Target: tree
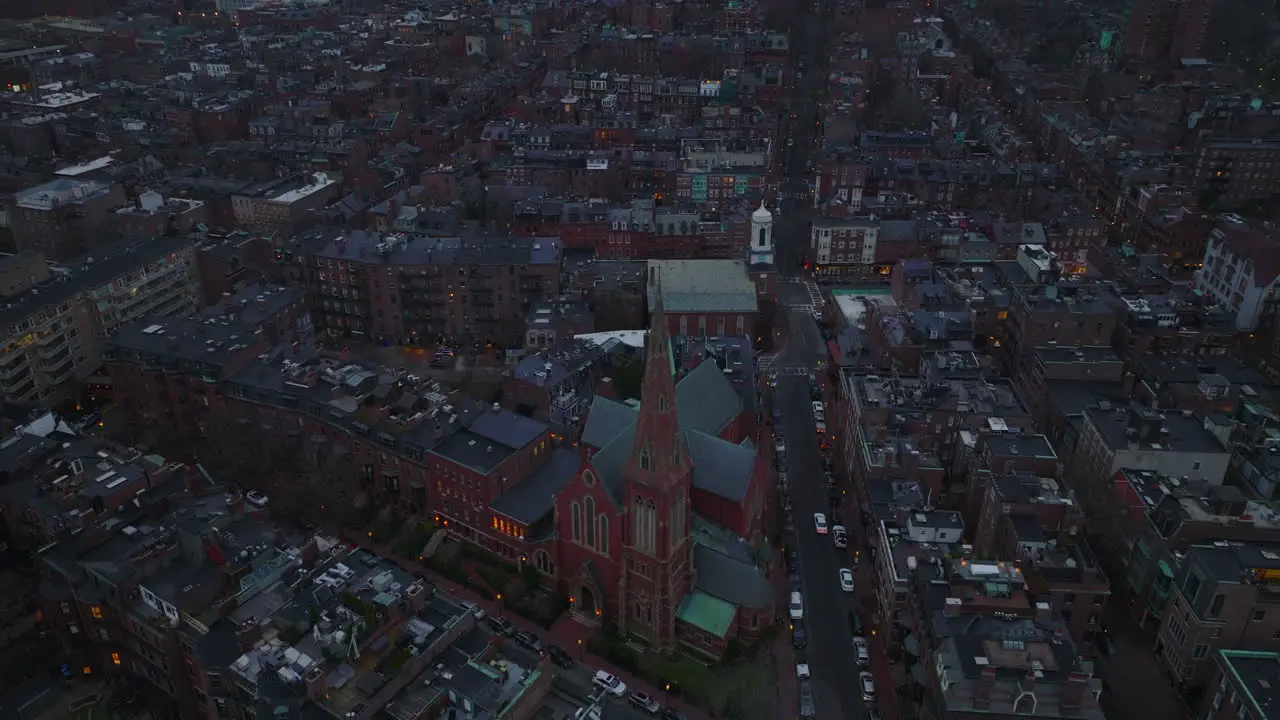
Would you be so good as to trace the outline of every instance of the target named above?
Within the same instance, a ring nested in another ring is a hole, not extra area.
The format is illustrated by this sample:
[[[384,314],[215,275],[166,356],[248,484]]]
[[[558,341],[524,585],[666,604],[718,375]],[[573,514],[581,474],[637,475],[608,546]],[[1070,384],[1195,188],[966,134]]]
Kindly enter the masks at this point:
[[[627,399],[640,398],[642,389],[644,373],[644,363],[642,359],[636,358],[617,369],[613,379],[613,383],[621,397]]]

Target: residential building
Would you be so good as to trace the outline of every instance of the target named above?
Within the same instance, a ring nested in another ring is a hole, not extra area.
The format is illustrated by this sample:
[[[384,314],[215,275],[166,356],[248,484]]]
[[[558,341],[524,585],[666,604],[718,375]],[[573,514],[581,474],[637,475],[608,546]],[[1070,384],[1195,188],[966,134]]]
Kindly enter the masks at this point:
[[[1213,669],[1200,710],[1199,715],[1207,720],[1232,720],[1244,716],[1261,720],[1276,720],[1280,715],[1273,706],[1274,688],[1280,681],[1280,653],[1269,651],[1230,649],[1219,649],[1213,655]]]
[[[1273,545],[1218,541],[1211,544],[1190,546],[1173,574],[1168,602],[1157,635],[1155,651],[1176,683],[1187,688],[1207,687],[1215,671],[1214,655],[1217,650],[1280,650],[1280,613],[1273,601],[1276,583],[1280,578],[1280,554]]]
[[[384,236],[364,232],[324,229],[301,236],[296,242],[318,332],[330,337],[360,337],[403,344],[494,345],[507,348],[524,348],[526,337],[524,319],[537,302],[550,302],[559,298],[561,249],[559,238],[468,237],[442,238],[403,234]]]
[[[277,233],[282,237],[287,237],[304,229],[311,221],[313,211],[317,211],[338,197],[340,187],[335,177],[325,172],[316,172],[308,177],[299,179],[286,178],[250,188],[231,197],[232,208],[237,226],[241,228]]]
[[[37,250],[56,260],[64,260],[84,254],[93,254],[112,211],[126,204],[123,188],[114,184],[63,177],[17,192],[9,202],[9,220],[17,250]]]
[[[1212,298],[1232,315],[1234,329],[1238,331],[1250,331],[1270,324],[1274,311],[1272,295],[1280,272],[1279,253],[1280,241],[1267,230],[1251,228],[1243,223],[1228,220],[1212,232],[1206,249],[1202,268],[1196,272],[1195,286],[1198,291]]]
[[[7,297],[0,311],[3,347],[0,351],[0,394],[11,403],[40,402],[69,389],[69,383],[87,378],[101,367],[104,339],[124,324],[145,316],[182,316],[193,312],[199,304],[199,285],[194,258],[198,242],[192,235],[124,243],[96,250],[93,256],[46,268],[31,265],[31,256],[17,256],[36,271],[29,276],[41,281]]]

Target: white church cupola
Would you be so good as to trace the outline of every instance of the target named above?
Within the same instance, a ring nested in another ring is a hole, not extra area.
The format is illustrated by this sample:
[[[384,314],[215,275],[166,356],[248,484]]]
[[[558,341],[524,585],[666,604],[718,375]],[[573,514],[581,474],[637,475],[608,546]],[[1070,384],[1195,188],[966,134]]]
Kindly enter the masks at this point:
[[[765,207],[763,199],[761,205],[751,216],[750,265],[774,264],[774,245],[772,236],[773,226],[773,214]]]

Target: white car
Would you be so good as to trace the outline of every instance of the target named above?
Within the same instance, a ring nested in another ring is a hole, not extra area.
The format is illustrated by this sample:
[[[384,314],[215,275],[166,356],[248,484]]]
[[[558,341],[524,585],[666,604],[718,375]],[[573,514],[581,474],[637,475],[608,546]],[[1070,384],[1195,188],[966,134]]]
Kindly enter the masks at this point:
[[[864,700],[874,700],[876,692],[873,675],[870,672],[864,671],[859,674],[860,689]]]
[[[796,664],[796,675],[799,680],[806,680],[810,678],[810,670],[808,664]]]
[[[847,568],[841,568],[839,571],[839,576],[841,588],[844,592],[854,592],[854,576],[851,570]]]
[[[779,455],[783,454],[786,450],[786,446],[784,442],[781,438],[776,438],[774,443],[775,453]]]
[[[263,507],[267,505],[269,500],[269,497],[255,490],[249,490],[245,496],[246,500],[253,505],[259,507]]]
[[[824,420],[825,409],[823,403],[819,401],[812,401],[813,414],[817,420]]]
[[[802,620],[804,615],[803,601],[801,593],[793,591],[790,595],[789,610],[789,615],[792,620]]]
[[[843,525],[833,525],[831,530],[834,546],[838,549],[843,549],[848,547],[847,531]]]
[[[861,637],[854,637],[853,644],[855,651],[858,665],[864,667],[870,664],[869,648],[866,640]]]
[[[605,671],[600,670],[595,673],[592,681],[594,686],[616,697],[623,697],[627,690],[627,686],[620,679]]]
[[[824,535],[828,533],[829,529],[826,516],[822,513],[815,513],[813,517],[814,519],[815,532],[820,535]]]

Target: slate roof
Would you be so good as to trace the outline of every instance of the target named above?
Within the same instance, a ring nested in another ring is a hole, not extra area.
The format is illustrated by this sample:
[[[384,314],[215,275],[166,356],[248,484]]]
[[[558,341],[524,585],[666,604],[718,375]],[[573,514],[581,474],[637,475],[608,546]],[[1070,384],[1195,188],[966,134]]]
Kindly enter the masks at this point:
[[[676,388],[676,406],[682,437],[693,459],[693,486],[737,503],[745,499],[756,455],[754,448],[729,442],[717,437],[743,410],[741,397],[713,359],[708,359],[680,380]],[[615,500],[621,499],[622,472],[631,453],[637,409],[597,395],[591,406],[580,442],[597,450],[590,463]]]
[[[580,467],[580,460],[577,453],[564,447],[553,452],[550,458],[540,467],[502,495],[493,506],[493,510],[523,524],[530,525],[550,513],[554,506],[554,497],[576,474]]]

